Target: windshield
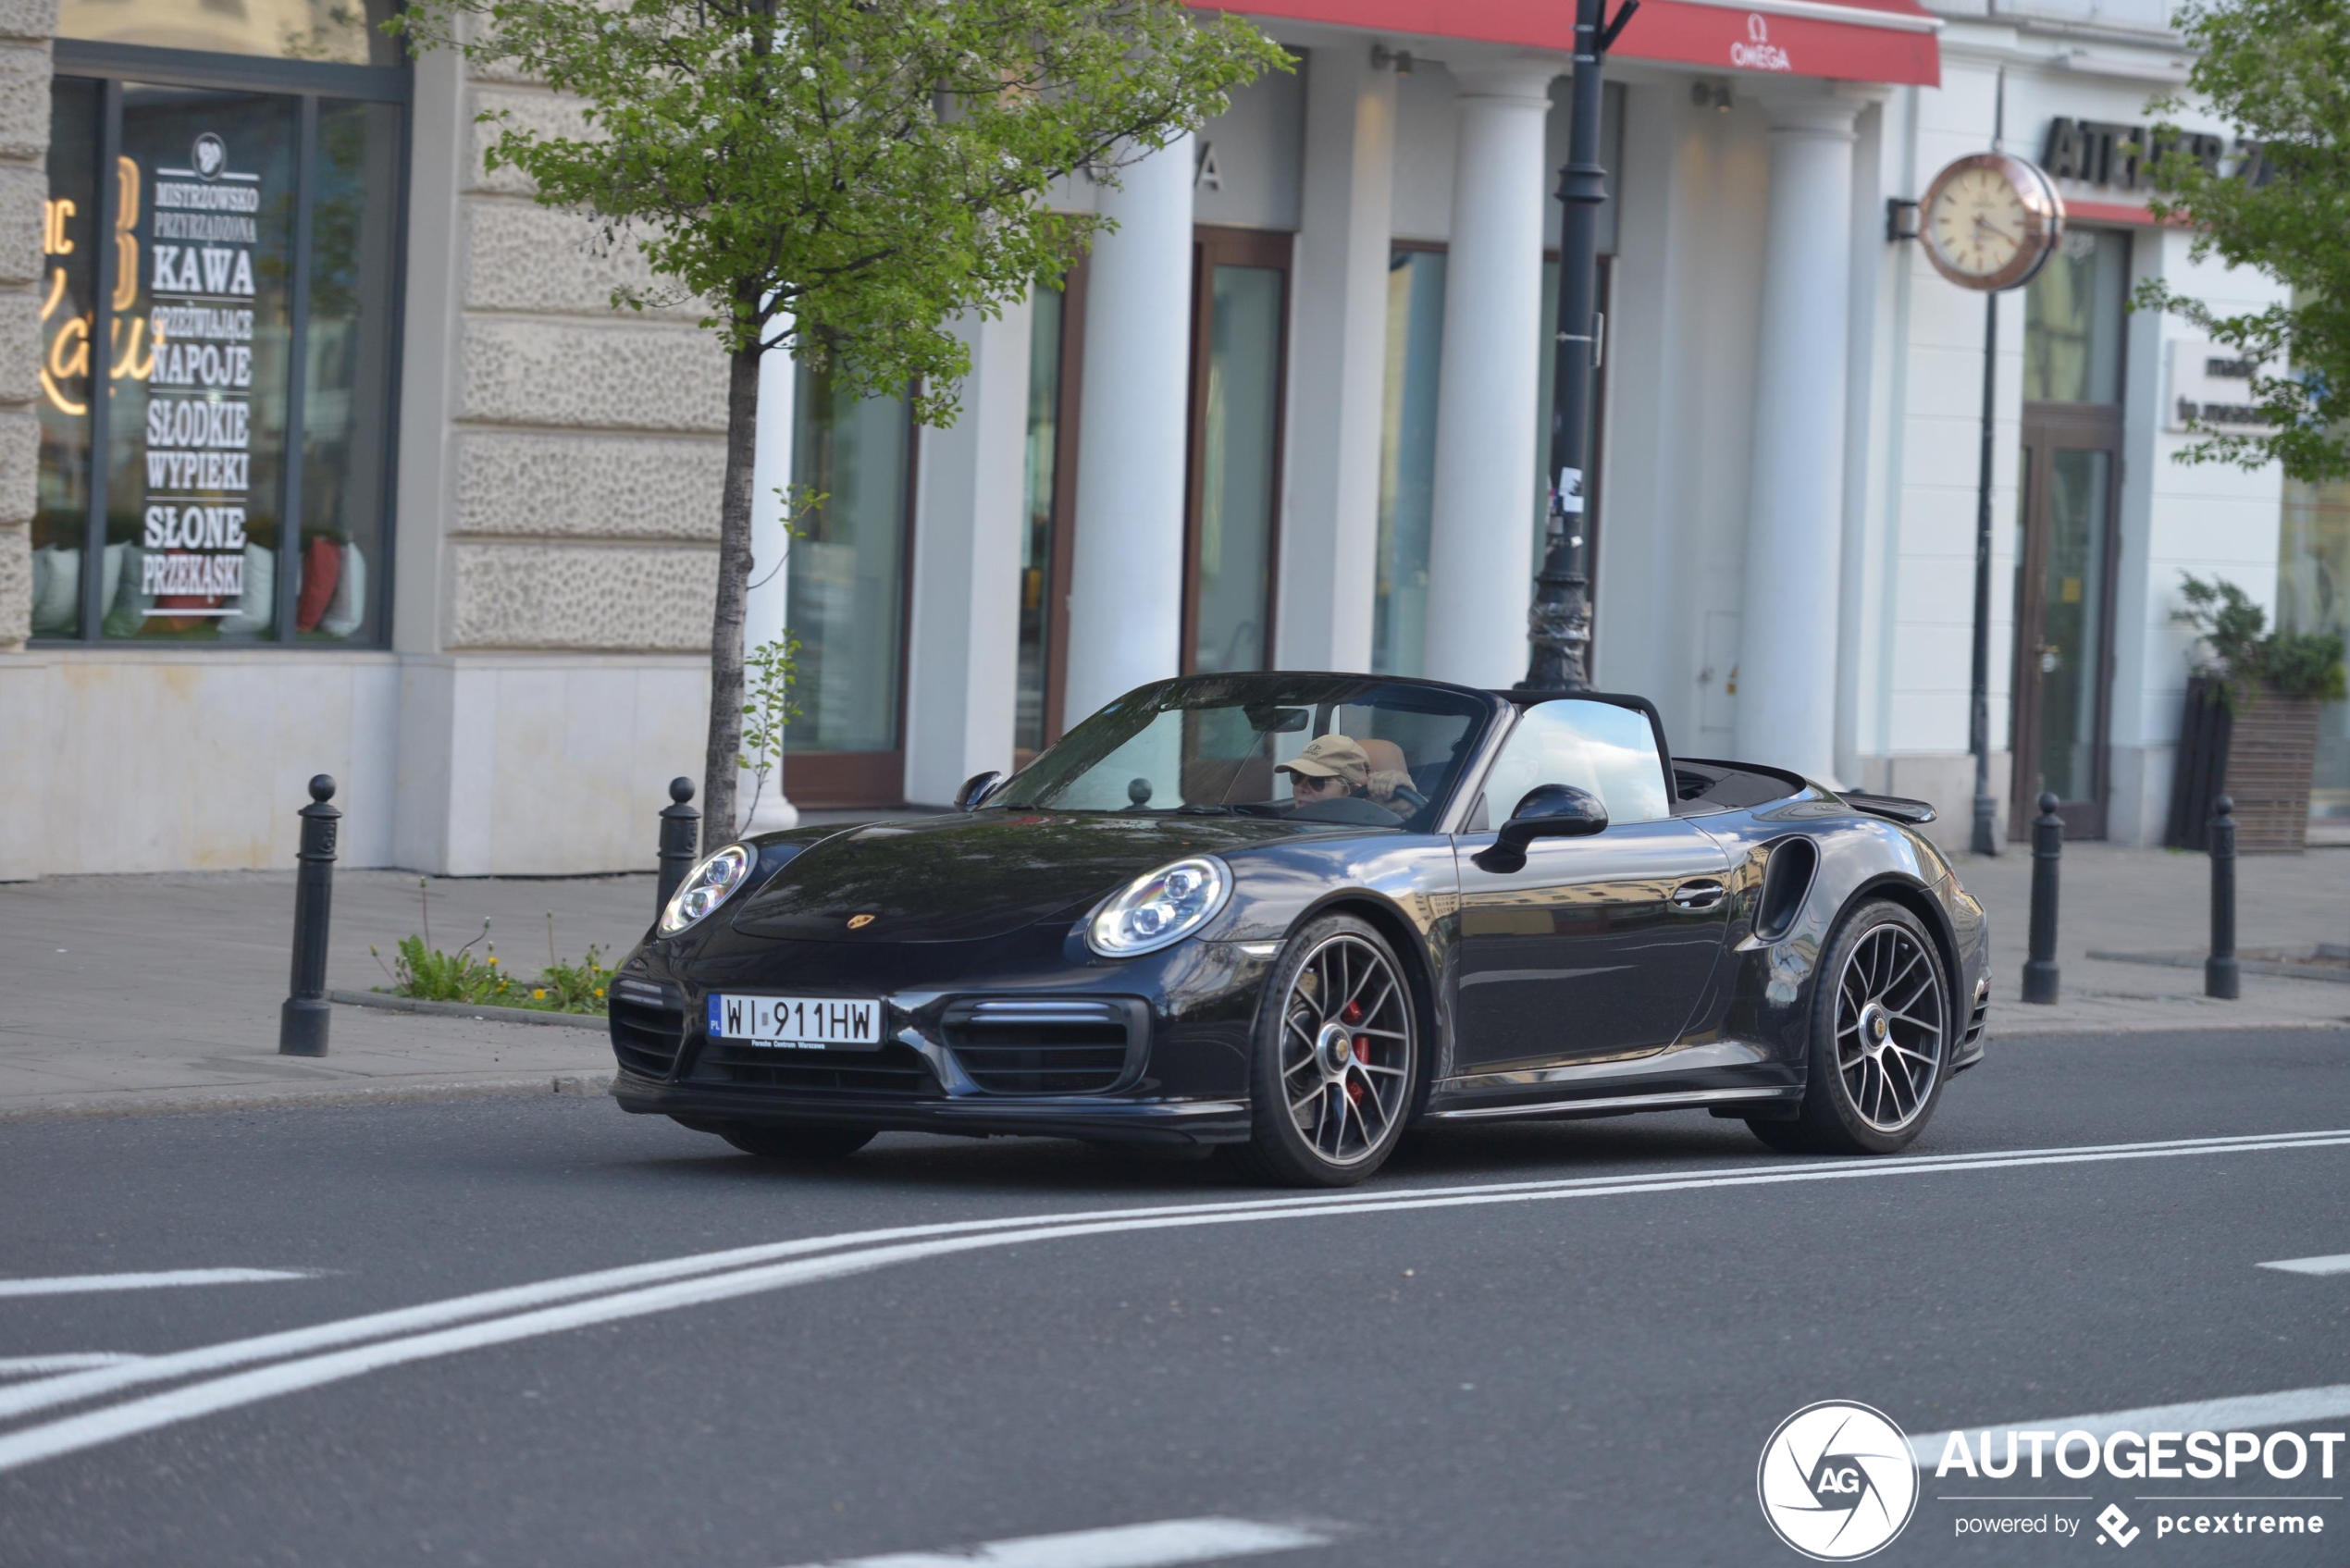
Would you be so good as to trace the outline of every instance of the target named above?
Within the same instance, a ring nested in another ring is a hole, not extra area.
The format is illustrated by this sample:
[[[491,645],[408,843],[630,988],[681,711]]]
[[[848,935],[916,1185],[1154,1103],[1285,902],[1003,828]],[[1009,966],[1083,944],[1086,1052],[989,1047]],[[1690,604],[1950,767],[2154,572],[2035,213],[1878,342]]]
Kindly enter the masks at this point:
[[[1488,707],[1470,694],[1369,677],[1270,675],[1195,677],[1148,687],[1116,701],[1079,725],[986,802],[992,808],[1164,815],[1189,813],[1275,817],[1305,821],[1429,832],[1488,715]]]

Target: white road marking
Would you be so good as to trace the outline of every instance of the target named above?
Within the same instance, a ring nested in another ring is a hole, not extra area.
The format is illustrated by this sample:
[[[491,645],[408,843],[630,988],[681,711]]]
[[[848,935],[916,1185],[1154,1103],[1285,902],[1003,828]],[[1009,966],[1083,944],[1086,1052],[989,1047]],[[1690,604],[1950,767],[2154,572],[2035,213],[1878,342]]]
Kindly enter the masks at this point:
[[[0,1390],[0,1417],[91,1398],[123,1387],[371,1339],[439,1322],[461,1324],[220,1377],[24,1429],[0,1438],[0,1471],[393,1365],[955,1253],[1058,1239],[1285,1219],[1902,1176],[2350,1145],[2349,1130],[2059,1149],[1749,1167],[1683,1177],[1608,1177],[1020,1216],[809,1238],[600,1272],[214,1346]],[[569,1302],[467,1324],[462,1321],[536,1302]],[[741,1266],[758,1258],[796,1260]],[[638,1290],[615,1287],[666,1279]]]
[[[1380,1190],[1169,1206],[1105,1209],[879,1228],[742,1247],[564,1277],[147,1358],[140,1365],[104,1369],[0,1391],[0,1420],[54,1406],[94,1399],[128,1387],[313,1352],[649,1283],[854,1246],[946,1235],[977,1234],[1047,1224],[1309,1208],[1322,1214],[1336,1205],[1432,1198],[1460,1201],[1506,1200],[1517,1194],[1572,1195],[1585,1190],[1612,1191],[1634,1178],[1613,1176],[1417,1189]],[[2006,1162],[2021,1155],[2070,1159],[2222,1153],[2240,1147],[2286,1146],[2313,1139],[2322,1144],[2350,1141],[2350,1129],[2299,1133],[2247,1135],[2039,1150],[1739,1167],[1712,1173],[1699,1181],[1736,1185],[1748,1181],[1854,1178],[1964,1167],[1987,1160]]]
[[[0,1278],[0,1298],[278,1281],[314,1278],[314,1272],[228,1267],[190,1269],[141,1273],[120,1273],[14,1279]]]
[[[2350,1273],[2350,1253],[2273,1261],[2257,1264],[2259,1267],[2304,1275],[2319,1276]]]
[[[1964,1428],[1964,1433],[2042,1430],[2059,1433],[2086,1432],[2100,1442],[2116,1432],[2250,1430],[2273,1426],[2294,1426],[2350,1416],[2350,1383],[2066,1417],[1979,1423]],[[1943,1432],[1912,1437],[1909,1442],[1919,1466],[1930,1470],[1938,1465],[1951,1433]]]
[[[0,1377],[56,1374],[126,1364],[142,1359],[139,1355],[113,1352],[87,1352],[0,1358]]]
[[[803,1565],[807,1568],[1153,1568],[1274,1553],[1330,1544],[1330,1537],[1298,1527],[1222,1517],[1204,1517],[1008,1539],[952,1550],[894,1553]]]

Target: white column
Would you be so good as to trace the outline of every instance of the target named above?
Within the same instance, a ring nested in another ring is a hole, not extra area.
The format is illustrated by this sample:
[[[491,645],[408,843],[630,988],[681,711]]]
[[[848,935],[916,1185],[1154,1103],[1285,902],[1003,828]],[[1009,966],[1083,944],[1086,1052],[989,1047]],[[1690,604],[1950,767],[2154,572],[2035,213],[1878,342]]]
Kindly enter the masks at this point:
[[[1286,504],[1282,518],[1275,665],[1293,669],[1368,670],[1371,653],[1376,581],[1396,88],[1394,71],[1371,65],[1369,45],[1357,38],[1312,51],[1306,71],[1303,202],[1298,241]]]
[[[1528,660],[1527,624],[1534,535],[1538,377],[1541,357],[1540,296],[1544,233],[1546,89],[1557,68],[1545,61],[1454,70],[1461,98],[1440,377],[1425,673],[1432,677],[1484,686],[1508,685],[1523,676]]]
[[[1018,678],[1020,548],[1024,509],[1024,465],[1031,352],[1031,312],[1025,301],[993,320],[967,316],[956,328],[971,348],[971,369],[961,389],[959,416],[950,427],[921,430],[908,666],[905,787],[910,802],[943,806],[967,778],[981,772],[1011,770]]]
[[[1101,189],[1098,210],[1119,225],[1094,246],[1088,275],[1064,712],[1071,724],[1129,689],[1180,671],[1193,246],[1193,140],[1189,135],[1119,172],[1120,187]]]
[[[1850,268],[1854,123],[1862,102],[1822,96],[1774,105],[1745,569],[1737,727],[1739,756],[1834,783]]]
[[[787,629],[788,536],[784,514],[784,493],[788,491],[794,466],[796,364],[789,354],[776,350],[761,358],[753,474],[751,543],[753,561],[746,605],[744,646],[746,655],[764,644],[783,640]],[[785,793],[780,755],[754,802],[750,776],[740,779],[738,798],[744,818],[738,831],[748,834],[796,827],[799,815]]]

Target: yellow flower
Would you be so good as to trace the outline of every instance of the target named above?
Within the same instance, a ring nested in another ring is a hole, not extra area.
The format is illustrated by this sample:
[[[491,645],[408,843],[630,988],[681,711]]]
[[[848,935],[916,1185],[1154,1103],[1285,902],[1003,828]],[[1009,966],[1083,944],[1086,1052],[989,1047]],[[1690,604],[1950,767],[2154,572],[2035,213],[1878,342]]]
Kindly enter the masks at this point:
[[[487,961],[489,966],[494,967],[498,965],[500,960],[493,955],[489,957]]]
[[[595,989],[594,994],[599,998],[603,997],[605,994],[604,988],[599,987]]]
[[[544,1000],[546,995],[545,989],[535,988],[532,993],[532,999],[537,1000]]]

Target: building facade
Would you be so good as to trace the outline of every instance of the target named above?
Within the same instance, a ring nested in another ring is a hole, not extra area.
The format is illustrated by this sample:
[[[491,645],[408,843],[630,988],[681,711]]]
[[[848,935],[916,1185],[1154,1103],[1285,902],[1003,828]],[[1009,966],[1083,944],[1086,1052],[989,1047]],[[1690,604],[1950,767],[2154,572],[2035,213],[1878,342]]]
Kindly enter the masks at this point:
[[[642,266],[484,162],[485,111],[552,130],[579,124],[575,104],[439,54],[409,62],[329,0],[31,0],[0,10],[10,95],[0,154],[0,352],[19,368],[0,380],[0,876],[282,865],[309,774],[342,780],[346,861],[458,874],[576,872],[645,865],[665,780],[700,771],[724,414],[724,362],[691,314],[614,314],[608,299]],[[2180,401],[2224,405],[2227,369],[2178,323],[2125,308],[2148,277],[2231,306],[2275,298],[2266,279],[2191,263],[2185,234],[2150,222],[2129,136],[2185,68],[2160,0],[1647,0],[1611,56],[1593,513],[1597,683],[1653,697],[1683,752],[1739,755],[1936,802],[1962,833],[1973,790],[1967,698],[1986,335],[1995,312],[1993,734],[2002,804],[2054,789],[2075,833],[2144,843],[2160,836],[2188,662],[2175,592],[2182,571],[2228,576],[2297,625],[2341,624],[2350,508],[2264,474],[2178,465]],[[1058,199],[1116,220],[1066,287],[967,328],[973,368],[952,427],[917,430],[900,400],[850,398],[778,355],[763,373],[757,494],[804,486],[827,498],[789,539],[773,503],[758,519],[750,639],[800,641],[799,712],[758,823],[822,809],[943,803],[968,774],[1013,766],[1111,696],[1177,671],[1358,668],[1503,685],[1519,676],[1541,500],[1566,8],[1281,0],[1257,19],[1297,56],[1195,136]],[[1946,162],[1999,140],[2058,174],[2073,223],[2040,279],[1990,303],[1936,275],[1896,219]],[[2319,806],[2350,813],[2350,742],[2331,713]],[[2257,152],[2188,112],[2214,155],[2257,178]]]

